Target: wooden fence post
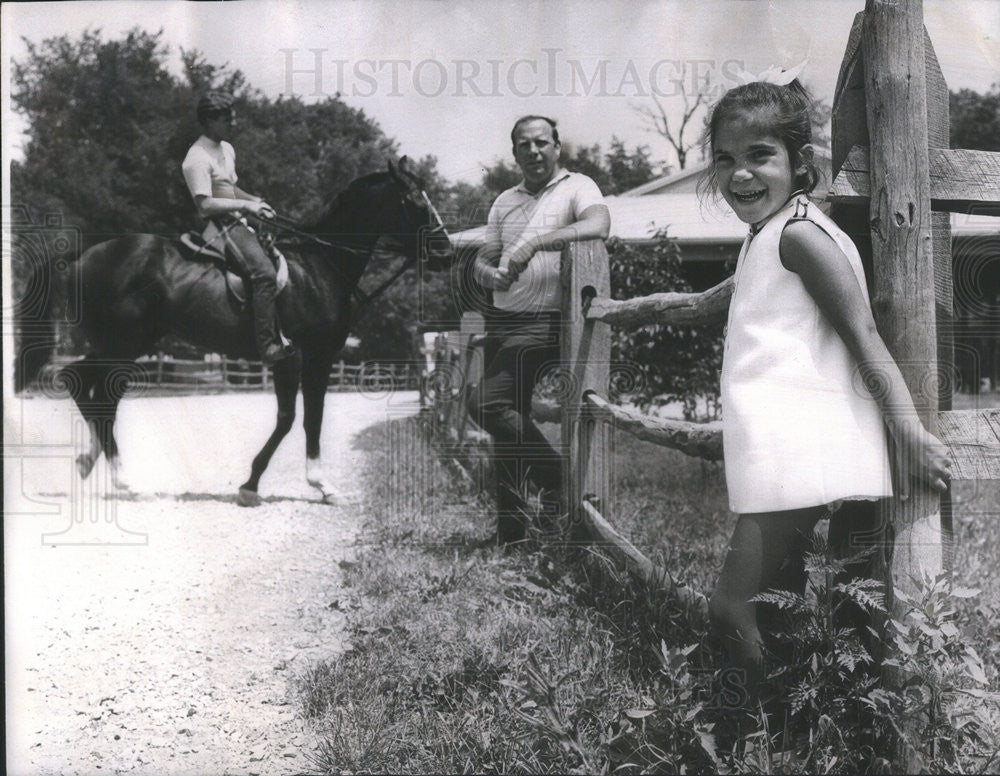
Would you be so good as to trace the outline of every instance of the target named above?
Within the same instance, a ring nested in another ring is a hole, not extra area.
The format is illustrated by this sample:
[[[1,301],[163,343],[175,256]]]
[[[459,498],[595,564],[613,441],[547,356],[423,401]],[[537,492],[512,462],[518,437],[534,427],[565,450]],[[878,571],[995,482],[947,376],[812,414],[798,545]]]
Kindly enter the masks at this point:
[[[462,353],[458,400],[459,404],[457,435],[459,442],[464,441],[468,415],[466,408],[466,398],[470,386],[478,384],[482,378],[484,366],[483,361],[484,354],[481,345],[476,343],[485,335],[485,321],[482,315],[476,312],[464,312],[460,322],[460,352]]]
[[[609,324],[584,317],[590,301],[596,296],[610,297],[609,260],[603,241],[570,242],[562,252],[561,279],[562,291],[561,384],[565,389],[560,399],[562,404],[563,494],[572,524],[577,527],[584,524],[582,501],[586,499],[607,516],[613,515],[613,427],[594,415],[580,400],[586,391],[594,391],[603,396],[607,395],[611,353],[611,333]]]
[[[935,280],[931,209],[927,106],[922,0],[868,0],[862,29],[867,125],[870,147],[870,192],[869,211],[874,259],[873,311],[880,333],[902,373],[923,423],[932,434],[937,432],[938,374],[935,306]],[[914,478],[909,482],[910,496],[905,502],[898,495],[890,502],[889,519],[895,530],[889,585],[913,595],[918,582],[927,574],[934,576],[942,571],[942,542],[939,496],[923,482]],[[907,735],[898,742],[895,761],[906,772],[921,772],[924,763],[913,744],[919,740],[919,719],[902,722]],[[885,673],[889,684],[900,690],[906,678],[892,668]],[[897,618],[904,608],[895,606]],[[896,481],[896,490],[907,484]]]
[[[931,231],[930,184],[924,43],[921,0],[900,3],[893,0],[869,0],[862,32],[866,68],[865,87],[868,132],[870,140],[870,221],[875,258],[873,311],[883,339],[902,372],[925,427],[936,434],[938,386],[933,238]],[[896,546],[893,558],[893,582],[904,590],[913,591],[914,583],[925,571],[936,575],[941,569],[940,501],[936,493],[922,482],[913,481],[909,500],[893,499],[891,519],[896,527]]]

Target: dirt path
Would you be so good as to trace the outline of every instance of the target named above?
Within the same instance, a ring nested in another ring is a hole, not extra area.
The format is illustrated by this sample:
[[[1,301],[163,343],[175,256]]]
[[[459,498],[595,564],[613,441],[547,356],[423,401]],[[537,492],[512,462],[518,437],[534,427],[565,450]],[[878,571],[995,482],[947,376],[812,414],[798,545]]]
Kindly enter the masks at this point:
[[[232,496],[267,428],[253,420],[272,417],[273,397],[256,394],[241,396],[138,398],[123,403],[120,442],[135,496],[108,499],[101,482],[103,470],[95,471],[96,492],[81,488],[72,477],[74,414],[67,403],[41,399],[12,403],[5,409],[5,509],[8,773],[15,774],[279,774],[308,772],[314,740],[299,714],[289,680],[316,661],[334,656],[341,647],[341,561],[349,560],[362,516],[351,493],[360,459],[349,443],[354,433],[371,424],[415,410],[411,395],[377,399],[351,394],[329,396],[324,442],[327,471],[349,498],[335,507],[318,503],[304,479],[304,437],[300,427],[287,439],[260,487],[266,503],[254,510],[239,509]]]

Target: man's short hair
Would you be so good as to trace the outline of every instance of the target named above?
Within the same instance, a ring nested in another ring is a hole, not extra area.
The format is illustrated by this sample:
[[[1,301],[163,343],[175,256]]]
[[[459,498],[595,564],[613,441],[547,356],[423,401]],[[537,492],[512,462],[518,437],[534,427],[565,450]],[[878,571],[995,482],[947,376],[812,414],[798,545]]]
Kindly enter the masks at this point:
[[[515,135],[520,125],[533,121],[544,121],[551,127],[553,140],[556,144],[560,144],[558,130],[556,125],[556,121],[545,116],[537,115],[527,115],[517,119],[510,133],[512,148],[516,145]]]
[[[204,126],[208,120],[214,118],[231,113],[233,111],[234,99],[232,95],[222,91],[214,90],[206,93],[199,99],[197,106],[197,117],[200,124]]]

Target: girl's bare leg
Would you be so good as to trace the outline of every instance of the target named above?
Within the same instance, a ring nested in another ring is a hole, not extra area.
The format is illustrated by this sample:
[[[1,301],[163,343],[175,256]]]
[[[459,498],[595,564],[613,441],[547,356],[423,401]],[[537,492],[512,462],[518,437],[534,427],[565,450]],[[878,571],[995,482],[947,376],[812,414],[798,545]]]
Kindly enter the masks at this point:
[[[763,641],[758,620],[757,605],[749,600],[762,591],[780,584],[784,589],[801,588],[805,578],[800,570],[806,542],[819,518],[825,513],[825,506],[806,509],[741,515],[735,528],[724,565],[710,602],[710,614],[713,627],[724,639],[733,665],[744,672],[745,689],[750,700],[756,700],[758,686],[763,676]]]

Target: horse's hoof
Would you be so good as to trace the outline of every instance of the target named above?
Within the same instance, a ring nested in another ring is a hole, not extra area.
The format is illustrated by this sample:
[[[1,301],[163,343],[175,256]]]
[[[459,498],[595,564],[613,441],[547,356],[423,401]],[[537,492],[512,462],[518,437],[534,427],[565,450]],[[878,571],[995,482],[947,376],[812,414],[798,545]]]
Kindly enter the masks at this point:
[[[259,495],[256,491],[241,487],[238,492],[237,500],[237,504],[242,507],[258,507],[261,503],[261,499]]]
[[[320,492],[322,502],[326,504],[336,504],[341,500],[339,493],[325,482],[311,480],[307,483]]]
[[[116,461],[110,462],[111,475],[111,479],[113,487],[120,491],[130,493],[132,492],[132,488],[128,483],[122,471],[121,464]]]
[[[75,460],[78,473],[81,479],[86,479],[92,471],[96,460],[89,454],[80,454]]]
[[[308,484],[320,492],[323,504],[335,504],[342,500],[336,489],[329,484],[326,480],[321,461],[317,458],[314,459],[306,458],[306,479]]]

